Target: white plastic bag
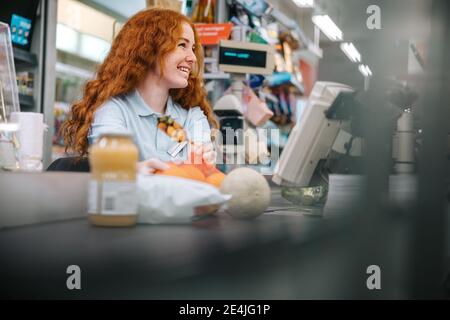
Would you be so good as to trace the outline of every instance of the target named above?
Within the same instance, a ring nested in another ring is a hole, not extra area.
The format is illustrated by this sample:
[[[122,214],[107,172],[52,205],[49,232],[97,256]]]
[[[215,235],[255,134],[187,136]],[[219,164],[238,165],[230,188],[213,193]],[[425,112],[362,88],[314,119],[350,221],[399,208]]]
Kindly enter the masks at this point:
[[[231,198],[231,195],[224,195],[215,187],[206,183],[198,182],[193,180],[169,176],[151,175],[138,175],[137,183],[138,189],[138,223],[148,223],[152,224],[167,223],[189,223],[199,215],[203,214],[207,214],[217,210]]]

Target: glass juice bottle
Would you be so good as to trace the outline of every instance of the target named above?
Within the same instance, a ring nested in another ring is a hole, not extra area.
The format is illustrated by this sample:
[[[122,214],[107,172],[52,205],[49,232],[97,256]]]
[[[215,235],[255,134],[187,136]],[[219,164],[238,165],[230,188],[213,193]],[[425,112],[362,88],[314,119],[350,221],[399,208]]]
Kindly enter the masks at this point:
[[[91,179],[89,184],[88,209],[89,221],[96,226],[125,227],[135,225],[137,220],[137,205],[136,166],[138,159],[138,150],[132,139],[132,136],[128,134],[122,134],[111,133],[101,135],[95,144],[90,148],[89,159],[91,170]]]

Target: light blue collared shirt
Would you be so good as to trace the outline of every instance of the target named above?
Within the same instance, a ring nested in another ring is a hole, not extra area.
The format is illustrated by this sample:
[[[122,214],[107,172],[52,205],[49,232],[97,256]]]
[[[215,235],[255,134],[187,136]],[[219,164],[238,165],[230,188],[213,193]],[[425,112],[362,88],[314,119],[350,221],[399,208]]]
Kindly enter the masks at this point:
[[[96,110],[94,114],[94,120],[91,126],[88,137],[89,144],[94,143],[99,136],[104,133],[131,133],[138,148],[140,161],[152,158],[157,158],[163,161],[186,160],[187,156],[187,146],[174,159],[166,152],[177,143],[162,131],[157,128],[158,118],[163,115],[152,110],[144,101],[137,90],[133,90],[130,94],[115,97],[107,101]],[[172,100],[170,95],[166,106],[166,115],[169,115],[184,127],[190,140],[199,143],[206,143],[211,142],[211,130],[207,119],[200,107],[196,107],[186,110]]]

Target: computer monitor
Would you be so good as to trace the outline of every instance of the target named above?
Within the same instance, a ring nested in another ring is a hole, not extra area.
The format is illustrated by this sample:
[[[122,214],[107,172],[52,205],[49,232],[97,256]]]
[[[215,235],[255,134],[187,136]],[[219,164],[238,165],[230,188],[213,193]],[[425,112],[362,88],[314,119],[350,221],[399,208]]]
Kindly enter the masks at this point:
[[[9,1],[2,1],[0,12],[0,21],[6,23],[10,26],[11,38],[13,46],[27,51],[31,48],[32,34],[36,20],[37,10],[40,0],[13,0]]]
[[[329,82],[316,82],[311,93],[309,100],[302,110],[299,123],[294,127],[282,152],[274,171],[273,182],[279,185],[304,187],[309,186],[311,179],[320,160],[327,159],[334,144],[345,121],[328,117],[327,114],[340,96],[342,97],[341,93],[352,93],[355,91],[350,87],[344,84]]]
[[[222,40],[219,45],[219,68],[225,72],[247,74],[245,73],[267,75],[272,73],[274,69],[274,47],[270,45],[246,42],[242,42],[226,40]]]

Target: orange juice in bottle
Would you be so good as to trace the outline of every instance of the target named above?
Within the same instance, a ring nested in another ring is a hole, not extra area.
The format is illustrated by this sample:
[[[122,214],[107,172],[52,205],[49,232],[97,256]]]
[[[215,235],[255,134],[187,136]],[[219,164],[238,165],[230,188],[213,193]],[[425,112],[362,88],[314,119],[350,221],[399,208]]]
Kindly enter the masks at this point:
[[[101,135],[94,145],[90,148],[89,159],[91,170],[91,178],[89,186],[88,205],[88,209],[89,221],[96,226],[125,227],[135,225],[137,220],[137,207],[136,164],[138,160],[138,150],[132,139],[132,135],[126,134],[109,133]]]

